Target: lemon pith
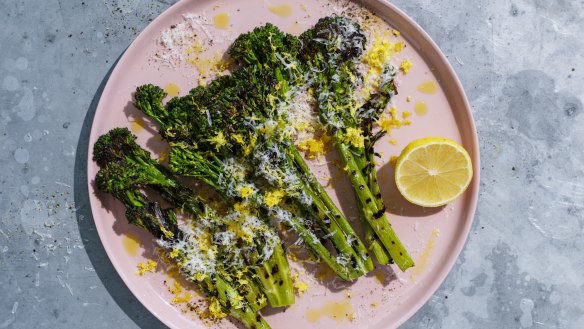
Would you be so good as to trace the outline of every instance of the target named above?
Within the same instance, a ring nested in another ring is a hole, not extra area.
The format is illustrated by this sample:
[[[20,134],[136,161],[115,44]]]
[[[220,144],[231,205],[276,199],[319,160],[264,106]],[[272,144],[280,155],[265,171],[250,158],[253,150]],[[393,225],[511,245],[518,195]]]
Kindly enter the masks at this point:
[[[417,205],[428,207],[438,207],[449,203],[464,193],[473,177],[472,162],[468,153],[461,145],[449,139],[440,137],[427,137],[413,141],[402,151],[396,163],[395,179],[398,190],[407,200]]]

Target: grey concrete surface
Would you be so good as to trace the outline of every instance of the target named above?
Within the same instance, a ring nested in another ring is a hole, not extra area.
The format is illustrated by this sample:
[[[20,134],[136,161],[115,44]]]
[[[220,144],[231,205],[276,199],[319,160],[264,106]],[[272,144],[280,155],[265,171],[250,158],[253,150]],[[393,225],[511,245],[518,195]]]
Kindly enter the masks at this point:
[[[584,2],[567,0],[552,1],[534,0],[493,1],[398,0],[392,1],[417,21],[431,35],[451,61],[468,94],[478,128],[482,155],[482,177],[479,207],[468,242],[451,274],[433,297],[403,328],[580,328],[584,327],[584,151],[584,117],[581,110],[584,97]],[[59,0],[29,1],[0,0],[0,328],[164,328],[130,293],[112,267],[97,236],[89,208],[85,181],[87,139],[98,97],[117,58],[144,27],[175,1],[131,0]]]

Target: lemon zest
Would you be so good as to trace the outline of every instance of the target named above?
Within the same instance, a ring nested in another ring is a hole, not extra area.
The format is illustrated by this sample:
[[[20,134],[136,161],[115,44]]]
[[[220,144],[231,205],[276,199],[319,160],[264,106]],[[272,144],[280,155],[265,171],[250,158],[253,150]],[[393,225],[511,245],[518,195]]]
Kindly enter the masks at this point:
[[[239,202],[234,204],[234,210],[242,214],[246,214],[248,211],[248,205],[245,203]]]
[[[175,235],[170,231],[168,231],[165,227],[161,226],[160,227],[160,228],[162,232],[166,238],[170,239]]]
[[[183,289],[179,282],[176,280],[173,281],[173,286],[168,289],[171,294],[176,295],[180,294],[181,293]]]
[[[179,253],[178,249],[174,248],[173,248],[169,254],[169,257],[173,259],[177,257],[179,254]]]
[[[325,154],[325,142],[321,139],[316,139],[310,138],[299,142],[297,146],[300,151],[306,152],[309,159],[314,159],[320,155]]]
[[[279,204],[285,195],[284,191],[280,189],[279,188],[278,190],[267,192],[264,198],[264,201],[266,205],[270,208]]]
[[[301,273],[297,273],[293,274],[291,278],[292,278],[294,288],[295,288],[298,295],[299,297],[303,294],[308,290],[309,286],[305,281],[300,280],[299,276],[305,273],[304,269]]]
[[[372,45],[370,49],[363,57],[363,61],[368,64],[373,72],[380,74],[387,60],[391,57],[394,52],[395,48],[394,44],[387,40],[381,37],[377,36],[374,40]]]
[[[399,42],[393,44],[393,51],[397,53],[401,52],[405,47],[405,43],[403,41],[399,41]]]
[[[212,318],[217,319],[221,319],[226,317],[228,315],[224,312],[223,312],[222,308],[218,300],[214,299],[210,304],[209,307],[209,311]]]
[[[188,292],[187,292],[181,296],[176,296],[172,299],[171,303],[173,304],[177,304],[188,303],[193,297],[192,293]]]
[[[158,263],[152,260],[148,260],[147,262],[141,262],[137,264],[137,268],[138,268],[137,274],[142,276],[143,275],[148,272],[150,272],[154,273],[156,269]]]
[[[359,148],[363,148],[364,146],[364,137],[361,130],[362,129],[350,127],[346,129],[346,132],[344,137],[344,141],[347,143]]]
[[[221,131],[217,133],[217,135],[208,140],[215,145],[216,150],[219,151],[220,148],[226,145],[227,145],[227,141],[222,131]]]
[[[196,279],[199,283],[200,282],[206,279],[207,275],[203,273],[197,273],[194,275],[195,281]]]
[[[257,304],[259,305],[263,305],[267,302],[267,298],[263,295],[257,299]]]
[[[242,136],[239,134],[234,134],[231,136],[233,140],[237,142],[238,144],[243,145],[245,143]]]
[[[400,70],[405,74],[403,75],[407,75],[410,70],[413,66],[412,60],[406,59],[402,61],[400,65]]]
[[[247,198],[253,194],[254,193],[254,189],[251,187],[247,186],[243,186],[242,188],[241,186],[239,193],[240,191],[240,196],[243,198]]]
[[[250,155],[253,150],[254,150],[257,140],[257,135],[253,134],[250,137],[248,144],[244,147],[244,155]]]

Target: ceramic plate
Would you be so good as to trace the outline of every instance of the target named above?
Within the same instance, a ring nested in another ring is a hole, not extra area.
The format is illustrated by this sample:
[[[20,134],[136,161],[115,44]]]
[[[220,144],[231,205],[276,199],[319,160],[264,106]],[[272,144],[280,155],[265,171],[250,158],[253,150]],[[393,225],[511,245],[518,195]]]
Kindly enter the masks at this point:
[[[414,65],[408,75],[399,74],[399,94],[392,103],[398,110],[411,112],[411,125],[392,131],[391,142],[386,138],[377,143],[377,150],[383,154],[378,170],[383,197],[388,207],[388,216],[394,228],[418,265],[404,273],[393,267],[380,268],[350,284],[331,279],[326,269],[295,264],[295,271],[307,270],[300,278],[309,285],[308,291],[297,298],[296,304],[286,310],[268,310],[263,314],[273,328],[387,328],[399,326],[415,313],[433,294],[450,271],[464,245],[471,226],[477,201],[479,184],[479,150],[476,132],[469,106],[460,83],[445,57],[424,31],[401,11],[386,2],[370,0],[358,5],[370,10],[385,21],[391,28],[401,32],[400,37],[390,33],[386,36],[392,42],[405,41],[406,48],[394,58],[397,66],[404,59],[410,59]],[[104,90],[96,112],[91,133],[88,166],[90,199],[95,223],[106,252],[124,282],[146,308],[171,328],[206,328],[195,313],[183,304],[172,304],[173,297],[184,296],[191,288],[159,265],[154,273],[136,275],[138,263],[157,258],[152,236],[126,223],[122,205],[95,189],[94,178],[99,168],[92,160],[92,146],[100,135],[115,127],[129,127],[138,137],[138,143],[158,154],[164,153],[165,145],[156,134],[156,129],[132,106],[132,96],[137,86],[150,82],[165,87],[171,92],[185,93],[198,84],[200,77],[209,75],[215,62],[237,35],[270,21],[291,34],[298,34],[311,26],[320,18],[332,13],[354,13],[360,11],[335,2],[320,0],[279,2],[255,0],[223,1],[184,1],[177,3],[152,22],[133,42],[117,64]],[[398,154],[411,140],[427,136],[444,136],[460,142],[469,152],[474,162],[475,177],[464,195],[448,206],[436,209],[425,209],[411,205],[401,198],[395,187],[390,156]],[[346,179],[339,178],[327,187],[331,196],[350,219],[357,217],[353,193]],[[312,167],[321,174],[337,170],[316,162]],[[225,320],[216,326],[225,328],[236,327],[235,323]],[[415,106],[422,101],[427,105],[427,113]],[[184,287],[177,293],[174,284],[175,279]],[[438,88],[426,90],[434,84]]]

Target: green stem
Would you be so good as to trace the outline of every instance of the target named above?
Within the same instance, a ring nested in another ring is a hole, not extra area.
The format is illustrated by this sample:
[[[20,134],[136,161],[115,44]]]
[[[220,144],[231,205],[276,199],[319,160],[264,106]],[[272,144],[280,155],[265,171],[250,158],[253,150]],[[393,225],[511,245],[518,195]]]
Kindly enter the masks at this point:
[[[270,329],[270,327],[256,310],[252,307],[234,308],[230,301],[238,299],[240,295],[238,291],[219,275],[217,275],[214,285],[216,288],[217,297],[223,309],[230,315],[241,321],[247,328],[254,329]],[[213,286],[213,283],[209,284]]]
[[[336,259],[311,230],[307,228],[303,222],[304,220],[296,216],[292,215],[290,220],[284,223],[294,230],[303,241],[314,253],[320,260],[324,262],[342,279],[346,281],[350,281],[356,278],[354,271],[352,271],[348,268],[338,263]],[[276,221],[280,219],[275,216]]]
[[[331,241],[339,256],[344,255],[350,258],[347,264],[341,264],[347,267],[349,279],[354,279],[368,272],[363,260],[353,247],[341,228],[337,223],[336,218],[329,211],[322,201],[309,186],[302,182],[303,186],[303,189],[312,200],[312,204],[317,208],[307,207],[306,211],[315,219],[317,223],[326,233]],[[324,221],[328,218],[329,224]],[[298,201],[298,206],[303,206],[299,203]]]
[[[356,254],[356,261],[360,268],[366,272],[368,272],[373,269],[373,264],[367,252],[367,249],[347,220],[337,207],[321,185],[314,176],[310,170],[304,159],[295,147],[291,144],[289,148],[289,153],[291,154],[295,164],[304,178],[308,183],[310,188],[320,199],[326,208],[330,212],[331,228],[333,230],[339,229],[343,234],[343,239],[346,241],[351,241],[351,247]]]
[[[280,245],[277,245],[271,258],[265,262],[261,266],[255,267],[260,282],[270,305],[274,307],[291,305],[294,301],[294,290],[292,285],[288,263],[285,254]],[[171,169],[177,171],[181,175],[194,177],[203,181],[213,188],[229,202],[236,202],[228,196],[227,185],[219,183],[223,170],[220,164],[221,162],[217,157],[213,156],[206,158],[196,151],[183,149],[182,152],[178,152],[172,153],[171,162]],[[223,175],[223,179],[230,179],[228,175]],[[274,272],[274,267],[278,269],[277,273]]]
[[[364,206],[363,211],[365,218],[377,235],[383,245],[388,251],[395,262],[402,271],[414,265],[414,263],[385,216],[385,210],[383,206],[379,207],[377,202],[374,201],[376,196],[372,194],[366,181],[363,176],[362,172],[348,146],[341,141],[342,137],[338,132],[334,137],[335,144],[343,161],[348,168],[348,176],[354,188],[360,203]]]
[[[357,198],[359,206],[361,221],[363,225],[365,241],[379,265],[387,265],[391,263],[391,257],[388,251],[384,248],[382,243],[376,235],[375,232],[365,217],[364,209],[365,205]],[[374,168],[374,154],[371,148],[367,148],[367,144],[365,149],[352,158],[354,158],[363,175],[366,179],[371,192],[377,196],[379,192],[379,188],[377,182],[376,170]],[[365,130],[365,135],[369,137],[370,130]],[[383,204],[377,204],[380,209],[383,207]],[[376,202],[381,200],[379,198],[375,198]]]
[[[295,298],[293,284],[289,272],[289,265],[284,250],[279,243],[274,249],[272,257],[267,261],[256,268],[257,277],[261,284],[261,285],[271,307],[279,307],[293,305]]]
[[[249,283],[248,285],[245,285],[245,290],[240,289],[238,290],[241,295],[243,295],[251,307],[256,311],[258,311],[265,307],[268,303],[267,298],[260,298],[267,295],[261,282],[258,282],[255,277],[256,275],[255,271],[251,271],[244,274],[244,275]]]
[[[370,224],[365,219],[363,221],[365,234],[365,239],[369,246],[377,261],[381,265],[387,265],[391,263],[391,257],[388,250],[384,248]],[[377,172],[375,168],[374,155],[373,151],[369,150],[367,153],[367,165],[361,167],[363,173],[367,178],[371,193],[376,196],[380,194],[379,186],[377,182]],[[375,198],[378,207],[381,208],[384,206],[380,202],[381,198]],[[364,213],[361,211],[363,219],[365,218]],[[361,209],[363,206],[361,203]]]
[[[360,215],[363,220],[362,221],[364,232],[365,242],[369,247],[369,249],[375,258],[378,264],[383,265],[387,265],[391,263],[391,257],[388,252],[383,246],[376,236],[375,232],[371,226],[365,218],[364,210],[365,206],[357,199],[359,206]]]
[[[364,231],[365,242],[378,263],[381,265],[388,265],[391,261],[391,257],[388,252],[383,246],[376,235],[375,232],[367,220],[364,211],[365,206],[358,197],[357,200],[359,207],[360,216]],[[355,161],[365,177],[367,177],[370,189],[372,184],[370,174],[369,158],[367,158],[360,154],[360,156],[354,157]]]

